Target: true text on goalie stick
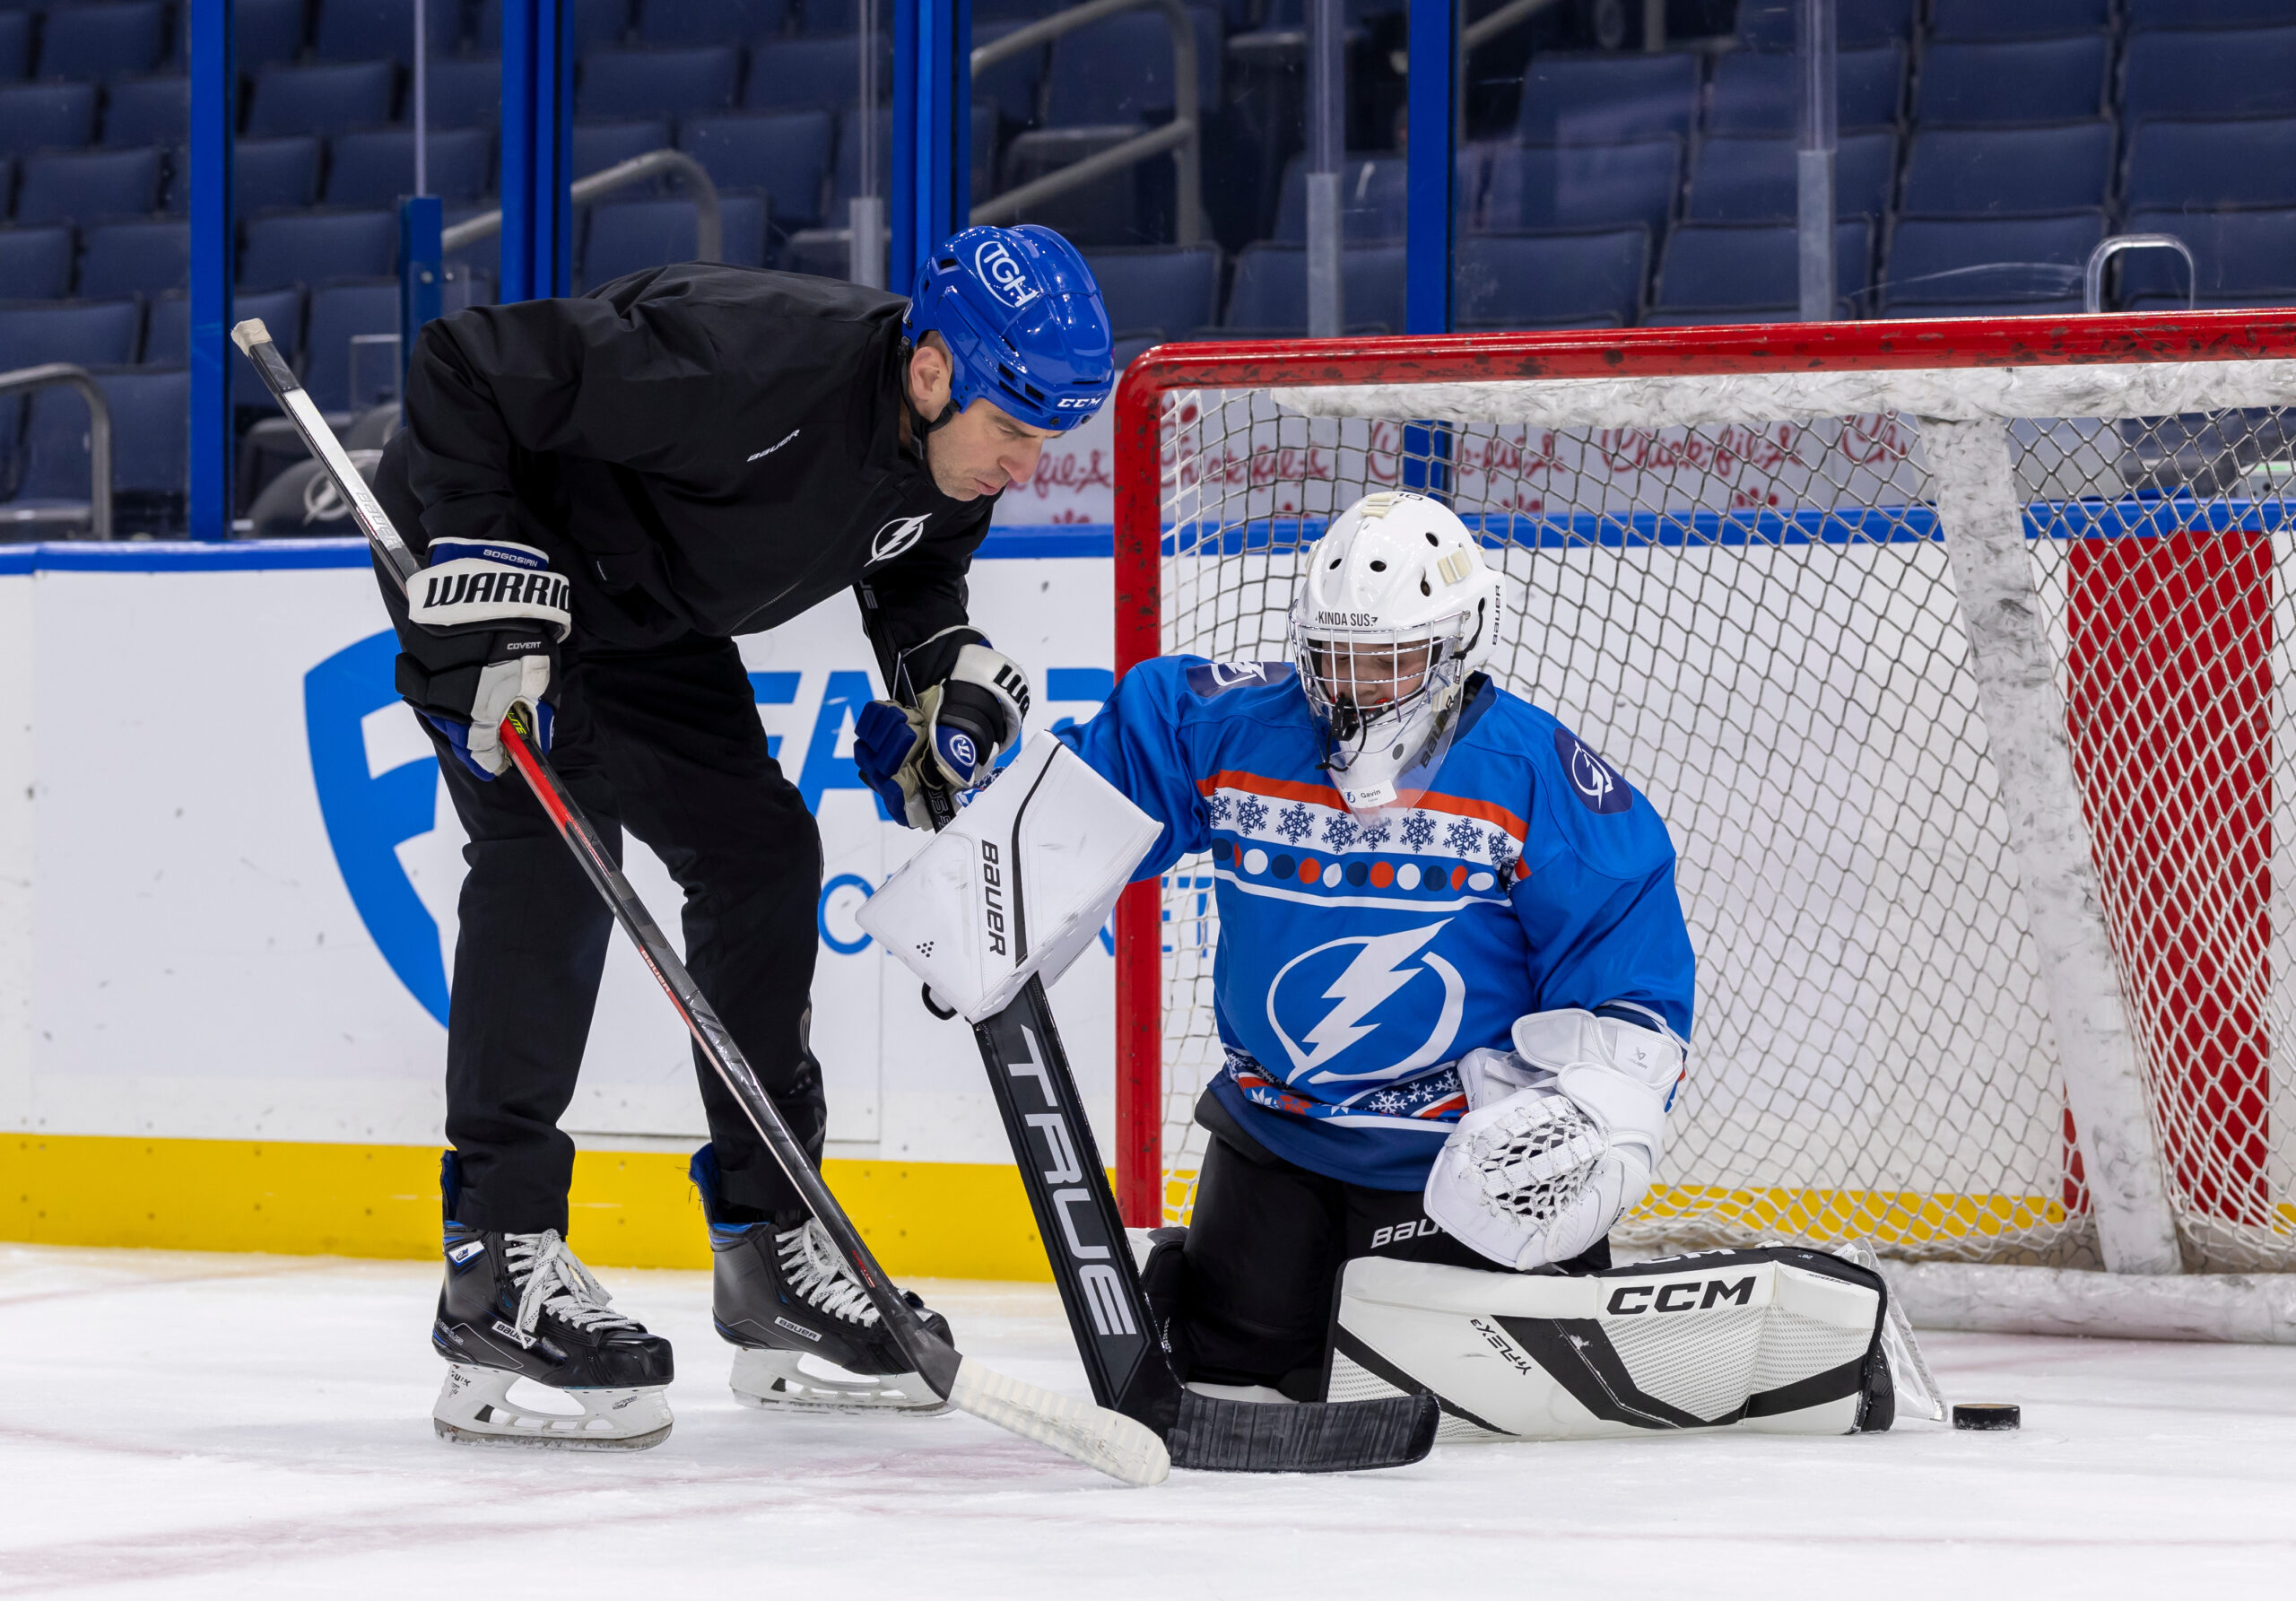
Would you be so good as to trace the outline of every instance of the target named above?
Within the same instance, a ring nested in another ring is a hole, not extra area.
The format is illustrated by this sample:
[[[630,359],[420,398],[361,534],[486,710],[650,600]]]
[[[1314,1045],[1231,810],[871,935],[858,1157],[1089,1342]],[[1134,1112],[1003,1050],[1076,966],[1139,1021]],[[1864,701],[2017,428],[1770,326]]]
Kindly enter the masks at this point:
[[[1136,1422],[987,1370],[935,1336],[891,1284],[757,1080],[750,1066],[596,832],[541,753],[529,744],[522,717],[515,709],[500,728],[504,749],[666,994],[708,1060],[848,1264],[900,1349],[935,1392],[960,1408],[1131,1484],[1161,1483],[1170,1466],[1163,1442]],[[232,335],[352,511],[372,547],[404,591],[418,570],[415,558],[257,318],[235,326]]]

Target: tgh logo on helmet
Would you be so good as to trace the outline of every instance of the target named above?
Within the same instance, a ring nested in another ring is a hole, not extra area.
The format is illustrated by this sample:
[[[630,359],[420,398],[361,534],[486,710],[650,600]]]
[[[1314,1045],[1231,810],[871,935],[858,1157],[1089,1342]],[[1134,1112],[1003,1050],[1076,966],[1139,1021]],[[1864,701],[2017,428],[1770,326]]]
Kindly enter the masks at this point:
[[[992,239],[983,242],[976,250],[973,265],[977,274],[1005,304],[1014,310],[1021,309],[1042,292],[1031,283],[1027,274],[1003,239]]]

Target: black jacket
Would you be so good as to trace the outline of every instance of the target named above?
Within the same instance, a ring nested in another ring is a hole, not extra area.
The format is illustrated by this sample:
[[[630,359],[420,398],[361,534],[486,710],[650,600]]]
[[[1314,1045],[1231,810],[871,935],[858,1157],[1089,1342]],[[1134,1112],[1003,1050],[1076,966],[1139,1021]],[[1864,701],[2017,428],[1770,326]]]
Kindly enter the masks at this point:
[[[630,275],[590,296],[474,308],[429,324],[417,343],[407,381],[406,426],[381,464],[390,500],[420,506],[420,527],[402,530],[421,549],[439,536],[513,538],[543,548],[572,582],[575,640],[641,649],[693,632],[719,637],[765,631],[865,580],[877,605],[868,631],[890,677],[891,656],[966,619],[966,570],[988,524],[994,498],[959,502],[939,493],[922,459],[900,447],[902,299],[824,278],[690,263]]]

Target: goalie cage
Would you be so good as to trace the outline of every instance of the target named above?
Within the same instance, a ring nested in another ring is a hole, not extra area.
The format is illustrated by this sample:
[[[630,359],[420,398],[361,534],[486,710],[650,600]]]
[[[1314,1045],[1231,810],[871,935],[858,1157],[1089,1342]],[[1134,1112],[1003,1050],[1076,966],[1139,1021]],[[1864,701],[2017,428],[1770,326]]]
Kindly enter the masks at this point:
[[[1915,1318],[1934,1327],[2296,1340],[2292,981],[2296,981],[2296,317],[2228,313],[1161,346],[1131,365],[1117,400],[1117,667],[1170,651],[1225,660],[1280,658],[1299,554],[1356,497],[1386,487],[1447,497],[1507,576],[1509,614],[1491,670],[1502,685],[1555,713],[1642,787],[1671,829],[1700,971],[1690,1072],[1654,1188],[1613,1237],[1629,1251],[1872,1240]],[[1117,915],[1119,1187],[1129,1223],[1185,1222],[1205,1136],[1190,1109],[1222,1058],[1212,1013],[1213,867],[1200,857],[1127,892]],[[1263,820],[1271,856],[1344,866],[1348,840],[1287,838],[1282,815]],[[1464,866],[1505,847],[1494,834],[1448,826],[1426,854]]]

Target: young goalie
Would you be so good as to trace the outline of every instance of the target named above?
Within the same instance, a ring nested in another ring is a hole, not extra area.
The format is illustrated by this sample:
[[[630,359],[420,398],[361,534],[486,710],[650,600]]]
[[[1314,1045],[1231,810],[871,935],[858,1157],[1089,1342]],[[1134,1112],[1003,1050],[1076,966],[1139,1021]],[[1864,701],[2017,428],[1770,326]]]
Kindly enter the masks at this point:
[[[1183,1376],[1203,1392],[1274,1402],[1427,1388],[1492,1434],[1614,1432],[1774,1417],[1773,1426],[1837,1431],[1887,1426],[1879,1279],[1863,1269],[1804,1250],[1722,1253],[1613,1271],[1608,1231],[1648,1190],[1684,1061],[1695,972],[1665,825],[1624,777],[1551,715],[1498,687],[1483,671],[1502,622],[1502,584],[1458,518],[1424,495],[1382,492],[1346,509],[1309,553],[1292,608],[1290,664],[1222,664],[1170,656],[1132,668],[1098,716],[1060,737],[1163,829],[1136,876],[1208,851],[1221,915],[1213,996],[1226,1060],[1196,1109],[1210,1135],[1189,1229],[1161,1234],[1144,1274]],[[1762,1360],[1771,1307],[1834,1322],[1821,1385]],[[1631,1362],[1559,1327],[1649,1330]]]

